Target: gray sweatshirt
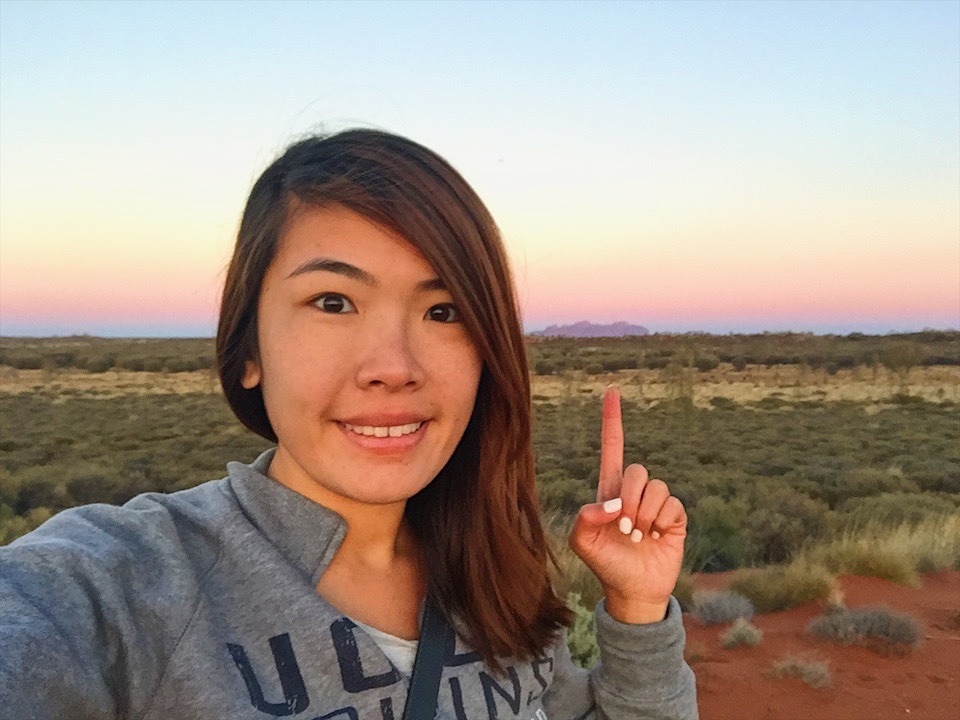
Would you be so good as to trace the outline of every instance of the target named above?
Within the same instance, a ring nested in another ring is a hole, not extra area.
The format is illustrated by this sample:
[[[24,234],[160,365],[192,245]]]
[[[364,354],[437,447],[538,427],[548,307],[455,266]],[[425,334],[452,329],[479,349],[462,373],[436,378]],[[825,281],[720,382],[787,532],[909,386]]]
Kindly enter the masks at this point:
[[[229,463],[227,478],[173,494],[147,493],[122,506],[92,505],[63,511],[36,530],[0,550],[0,717],[16,720],[122,719],[246,720],[292,717],[298,720],[401,720],[409,683],[367,633],[322,598],[314,588],[347,534],[344,518],[265,477],[272,449],[251,464]],[[615,621],[600,601],[595,611],[601,660],[590,672],[579,668],[570,659],[563,632],[539,659],[505,662],[506,676],[497,677],[453,631],[448,637],[438,701],[438,720],[535,720],[697,718],[695,678],[683,657],[685,635],[678,603],[672,596],[664,621],[636,626]]]

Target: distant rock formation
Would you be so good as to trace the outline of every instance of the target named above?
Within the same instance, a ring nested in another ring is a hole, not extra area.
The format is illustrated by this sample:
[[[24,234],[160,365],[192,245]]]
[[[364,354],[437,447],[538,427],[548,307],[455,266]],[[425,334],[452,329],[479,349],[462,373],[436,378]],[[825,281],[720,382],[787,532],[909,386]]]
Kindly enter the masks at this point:
[[[544,336],[557,336],[586,338],[649,335],[649,330],[645,327],[621,321],[610,324],[596,324],[586,321],[581,321],[570,325],[551,325],[543,330],[530,333],[531,335]]]

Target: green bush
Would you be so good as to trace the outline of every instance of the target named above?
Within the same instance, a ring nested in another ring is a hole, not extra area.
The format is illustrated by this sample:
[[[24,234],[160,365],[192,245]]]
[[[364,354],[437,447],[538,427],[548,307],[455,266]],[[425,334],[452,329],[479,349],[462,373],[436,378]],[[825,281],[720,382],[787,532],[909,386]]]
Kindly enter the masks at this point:
[[[582,605],[579,593],[570,593],[567,597],[567,604],[575,613],[574,625],[567,631],[567,645],[574,663],[580,667],[588,669],[592,668],[600,659],[600,654],[596,636],[595,613]]]
[[[86,366],[87,371],[93,373],[103,373],[109,371],[115,364],[116,359],[115,356],[109,355],[104,355],[92,358],[87,361]]]
[[[721,361],[714,355],[700,355],[694,361],[694,366],[701,372],[707,372],[717,368]]]
[[[862,498],[887,493],[919,493],[919,488],[915,482],[909,479],[900,470],[862,467],[856,467],[826,479],[821,488],[821,497],[833,508],[852,498]]]
[[[732,569],[744,565],[753,558],[755,551],[751,543],[748,529],[744,527],[741,519],[747,515],[747,507],[741,499],[726,501],[719,497],[710,496],[702,498],[693,510],[689,512],[688,535],[686,540],[684,565],[692,571],[714,572]]]
[[[14,515],[12,507],[5,505],[0,505],[0,545],[6,545],[21,536],[35,529],[52,517],[54,513],[50,509],[43,507],[34,508],[24,515]]]
[[[919,585],[916,573],[916,559],[908,553],[898,549],[888,547],[864,538],[847,538],[813,547],[807,554],[812,562],[821,564],[833,573],[843,573],[868,577],[875,577],[912,586]]]
[[[847,500],[838,507],[839,518],[844,528],[852,528],[861,527],[872,522],[893,526],[904,524],[915,526],[928,519],[937,516],[945,516],[955,513],[960,505],[960,497],[956,497],[914,493],[898,492],[894,493],[882,493],[876,496],[859,498]]]
[[[753,545],[757,548],[756,561],[762,564],[776,564],[785,562],[792,558],[808,538],[821,536],[828,526],[829,508],[824,502],[813,499],[787,486],[779,485],[771,487],[760,485],[751,500],[754,509],[746,519]]]
[[[834,577],[821,566],[804,562],[796,562],[784,567],[773,566],[761,569],[752,568],[738,570],[731,579],[729,589],[748,598],[758,613],[775,612],[818,600],[825,600],[829,596],[834,584]]]
[[[596,501],[596,489],[591,487],[585,481],[565,476],[561,471],[552,470],[540,474],[538,478],[538,491],[542,507],[549,512],[555,510],[570,514],[576,514],[582,505]]]

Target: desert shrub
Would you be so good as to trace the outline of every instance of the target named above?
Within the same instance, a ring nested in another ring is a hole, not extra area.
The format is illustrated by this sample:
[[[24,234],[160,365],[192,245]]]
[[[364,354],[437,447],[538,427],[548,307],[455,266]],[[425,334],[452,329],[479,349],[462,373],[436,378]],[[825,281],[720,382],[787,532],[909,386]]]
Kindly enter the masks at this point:
[[[747,365],[747,362],[745,358],[741,356],[735,356],[730,361],[732,366],[734,370],[739,371],[744,371]]]
[[[118,366],[123,369],[136,372],[144,371],[145,367],[145,359],[137,356],[122,357],[118,362]]]
[[[757,551],[756,560],[762,564],[781,563],[791,559],[808,537],[820,537],[828,525],[829,508],[823,501],[813,499],[783,484],[772,487],[759,486],[751,502],[755,509],[747,516],[747,526]]]
[[[916,525],[907,523],[897,526],[875,521],[860,527],[847,529],[837,537],[804,548],[800,555],[809,561],[822,563],[835,571],[882,577],[907,584],[917,584],[915,572],[937,572],[950,569],[960,569],[960,512],[946,516],[941,515],[928,518]]]
[[[740,520],[747,514],[747,505],[739,499],[727,501],[719,497],[709,496],[701,499],[689,514],[688,535],[685,546],[685,566],[694,571],[710,572],[727,570],[742,566],[752,558],[754,552],[747,531]]]
[[[78,473],[66,481],[65,488],[73,503],[77,505],[102,502],[113,503],[119,482],[114,478],[109,478],[100,473]]]
[[[726,631],[721,635],[720,639],[721,647],[728,649],[745,645],[749,647],[755,647],[762,641],[763,633],[746,619],[741,617]]]
[[[48,520],[55,513],[46,507],[33,508],[24,515],[16,515],[11,507],[7,505],[0,505],[0,545],[6,545],[21,536],[35,529]]]
[[[568,541],[569,534],[574,519],[563,513],[555,512],[544,512],[544,524],[549,543],[558,563],[558,572],[552,575],[552,581],[558,595],[567,596],[573,593],[577,594],[580,604],[591,610],[604,596],[604,592],[597,578],[575,554],[569,546]]]
[[[605,372],[613,372],[626,369],[636,369],[638,365],[637,359],[632,357],[609,357],[601,360],[601,366]]]
[[[707,372],[718,367],[721,361],[714,355],[700,355],[694,361],[694,366],[701,372]]]
[[[960,470],[955,463],[940,457],[925,458],[920,462],[914,462],[909,472],[910,476],[924,492],[939,492],[960,495]]]
[[[825,599],[829,594],[835,579],[821,566],[811,563],[798,561],[786,566],[773,566],[761,569],[745,569],[737,571],[731,579],[729,586],[731,590],[749,599],[756,611],[762,613],[780,611],[820,599]]]
[[[921,359],[921,352],[919,347],[916,343],[908,341],[896,341],[886,345],[879,353],[879,359],[882,364],[897,376],[902,393],[906,387],[909,375],[911,369],[919,364]]]
[[[591,668],[600,660],[600,654],[596,636],[595,614],[582,604],[580,595],[576,593],[570,593],[567,597],[567,604],[575,613],[574,624],[568,629],[567,638],[567,645],[574,663],[583,668]]]
[[[22,355],[9,355],[4,357],[4,363],[18,369],[30,370],[31,369],[40,369],[43,363],[43,359],[42,355],[24,354]]]
[[[835,540],[819,544],[803,554],[812,562],[823,566],[837,574],[844,573],[860,576],[875,577],[913,586],[918,586],[915,557],[905,548],[891,547],[888,543],[877,542],[868,535],[853,535],[849,534]]]
[[[772,664],[771,676],[778,678],[798,678],[811,687],[817,689],[821,689],[831,686],[831,677],[828,665],[825,661],[804,660],[789,654]]]
[[[712,592],[694,592],[693,597],[694,610],[693,614],[696,619],[704,625],[732,623],[739,618],[751,618],[754,613],[754,608],[751,602],[744,596],[735,592],[727,591],[716,591]]]
[[[114,355],[101,355],[89,359],[86,364],[87,371],[93,373],[104,373],[114,366],[116,359]]]
[[[19,515],[25,515],[31,510],[39,508],[49,508],[56,512],[73,506],[63,482],[47,476],[42,467],[31,468],[32,472],[24,472],[20,474],[20,481],[17,487],[17,496],[13,505],[15,512]]]
[[[582,505],[596,501],[596,490],[592,488],[582,480],[565,476],[562,472],[554,470],[544,472],[538,480],[538,492],[542,506],[548,510],[557,510],[568,513],[577,513]]]
[[[866,607],[849,610],[840,610],[815,618],[808,626],[807,631],[813,635],[847,644],[856,643],[874,647],[874,641],[884,645],[895,645],[916,647],[922,642],[923,632],[920,624],[914,617],[882,607]]]
[[[919,488],[915,482],[905,477],[902,471],[896,468],[885,469],[856,467],[826,478],[821,490],[821,496],[831,507],[836,508],[846,500],[872,496],[887,492],[919,493]]]
[[[729,398],[721,396],[715,396],[710,399],[710,404],[715,408],[721,410],[733,410],[737,409],[738,405],[735,401]]]
[[[604,369],[602,365],[598,362],[591,362],[584,365],[583,369],[586,374],[591,375],[599,375],[604,373]]]
[[[877,496],[847,500],[838,507],[843,527],[861,527],[870,523],[878,523],[890,526],[906,524],[915,526],[932,517],[949,515],[957,512],[960,499],[929,494],[907,493],[883,493]]]
[[[544,359],[536,361],[534,365],[535,373],[539,375],[552,375],[556,373],[558,369],[557,363]]]
[[[888,402],[898,405],[905,406],[922,406],[928,402],[923,396],[917,395],[913,395],[904,390],[901,390],[892,394],[888,399]]]

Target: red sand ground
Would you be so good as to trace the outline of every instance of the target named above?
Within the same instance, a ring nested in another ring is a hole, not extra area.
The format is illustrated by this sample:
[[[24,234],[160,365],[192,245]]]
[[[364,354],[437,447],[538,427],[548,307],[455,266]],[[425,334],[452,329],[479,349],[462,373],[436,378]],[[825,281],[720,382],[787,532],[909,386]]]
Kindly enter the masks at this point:
[[[839,580],[847,608],[882,605],[910,614],[925,626],[925,642],[902,656],[882,656],[861,646],[848,646],[806,635],[806,625],[823,611],[818,605],[806,605],[792,610],[755,616],[751,622],[763,632],[763,641],[755,648],[742,647],[726,650],[720,647],[719,636],[728,626],[704,626],[685,613],[688,659],[696,675],[701,720],[903,720],[960,720],[960,572],[954,571],[922,576],[922,587],[914,588],[874,578],[841,576]],[[829,688],[816,690],[796,678],[778,679],[768,676],[772,664],[789,652],[810,660],[827,661],[833,682]],[[696,575],[693,582],[697,589],[723,589],[730,574]]]

